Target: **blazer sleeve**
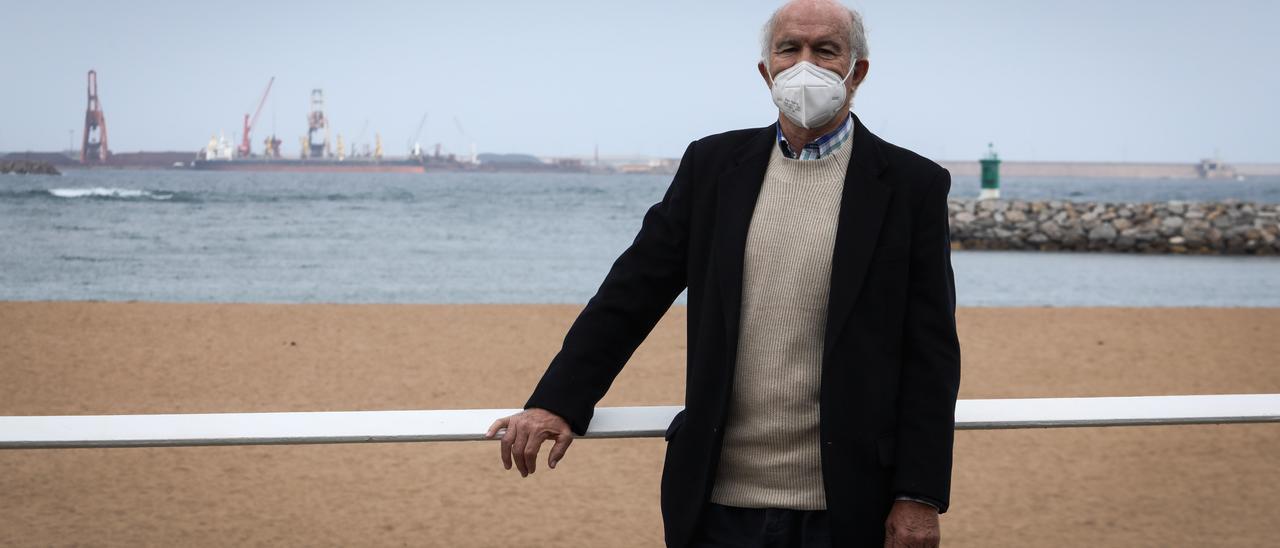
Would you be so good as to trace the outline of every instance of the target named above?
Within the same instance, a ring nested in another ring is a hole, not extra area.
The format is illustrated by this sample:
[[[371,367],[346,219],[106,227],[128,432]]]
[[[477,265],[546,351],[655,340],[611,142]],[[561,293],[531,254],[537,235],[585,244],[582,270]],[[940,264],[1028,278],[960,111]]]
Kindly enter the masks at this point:
[[[940,513],[948,510],[956,404],[960,378],[960,351],[955,321],[955,294],[953,270],[951,266],[947,198],[951,182],[949,172],[942,168],[922,195],[915,214],[911,247],[909,292],[905,323],[903,358],[900,382],[896,461],[892,487],[894,494],[936,502]]]
[[[599,288],[569,329],[561,349],[552,361],[524,407],[544,408],[564,418],[576,434],[584,434],[592,418],[595,405],[602,398],[621,369],[687,284],[687,260],[696,141],[686,149],[673,180],[661,201],[650,208],[634,241],[616,260]]]

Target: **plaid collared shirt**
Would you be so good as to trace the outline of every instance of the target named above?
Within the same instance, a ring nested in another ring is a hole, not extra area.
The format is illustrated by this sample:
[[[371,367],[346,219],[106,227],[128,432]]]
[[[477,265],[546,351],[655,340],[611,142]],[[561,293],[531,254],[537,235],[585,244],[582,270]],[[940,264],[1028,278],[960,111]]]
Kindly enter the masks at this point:
[[[777,139],[781,151],[787,158],[803,160],[815,160],[830,155],[848,141],[852,134],[853,130],[852,114],[850,114],[840,126],[810,143],[804,145],[798,154],[792,150],[780,128],[780,123],[777,128]]]

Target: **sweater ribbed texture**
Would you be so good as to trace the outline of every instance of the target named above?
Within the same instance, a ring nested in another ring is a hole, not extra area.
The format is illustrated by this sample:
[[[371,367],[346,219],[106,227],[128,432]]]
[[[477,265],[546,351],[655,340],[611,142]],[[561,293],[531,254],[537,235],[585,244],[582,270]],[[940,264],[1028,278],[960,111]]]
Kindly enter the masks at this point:
[[[744,253],[740,327],[730,409],[711,501],[718,504],[753,508],[826,509],[826,499],[822,479],[819,429],[821,369],[833,249],[842,192],[851,146],[846,144],[828,156],[814,160],[791,160],[774,147],[751,221]]]

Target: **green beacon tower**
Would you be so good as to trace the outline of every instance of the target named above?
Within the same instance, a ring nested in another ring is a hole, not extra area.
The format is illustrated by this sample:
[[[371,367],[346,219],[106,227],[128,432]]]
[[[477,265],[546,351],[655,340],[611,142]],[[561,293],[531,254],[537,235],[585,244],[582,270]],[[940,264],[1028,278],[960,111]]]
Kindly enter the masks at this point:
[[[999,166],[1001,161],[994,149],[993,143],[988,143],[988,155],[980,160],[981,170],[981,191],[979,197],[980,200],[991,199],[999,199],[1000,195],[999,184]]]

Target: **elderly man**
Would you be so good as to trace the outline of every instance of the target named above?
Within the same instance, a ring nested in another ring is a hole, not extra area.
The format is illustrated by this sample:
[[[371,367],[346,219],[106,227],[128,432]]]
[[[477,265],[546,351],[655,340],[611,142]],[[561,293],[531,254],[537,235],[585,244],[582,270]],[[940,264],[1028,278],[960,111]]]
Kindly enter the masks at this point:
[[[681,291],[688,288],[688,347],[685,406],[668,428],[661,501],[668,546],[936,546],[939,542],[938,514],[948,507],[955,406],[960,369],[947,217],[948,172],[933,162],[875,137],[850,111],[851,97],[868,73],[867,46],[859,14],[832,1],[802,0],[783,5],[765,26],[760,73],[780,112],[776,125],[709,136],[689,144],[665,198],[648,211],[635,241],[617,260],[598,291],[578,317],[522,413],[499,420],[490,428],[489,438],[505,427],[500,450],[504,466],[533,474],[542,442],[554,439],[547,464],[554,469],[576,435],[585,433],[595,408],[626,361]]]

